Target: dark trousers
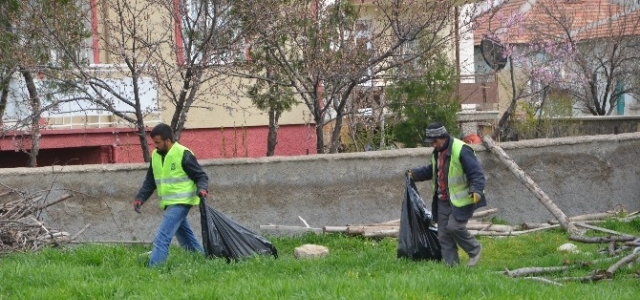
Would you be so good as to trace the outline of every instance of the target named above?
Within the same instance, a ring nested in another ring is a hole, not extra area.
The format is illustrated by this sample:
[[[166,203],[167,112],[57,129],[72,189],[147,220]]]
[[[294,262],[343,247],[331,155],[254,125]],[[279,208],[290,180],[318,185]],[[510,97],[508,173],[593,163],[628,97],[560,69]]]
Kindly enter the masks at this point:
[[[441,246],[442,256],[446,264],[451,266],[459,264],[458,245],[471,257],[475,257],[480,252],[480,243],[469,232],[466,227],[468,220],[464,221],[460,221],[455,218],[452,211],[451,203],[447,201],[434,200],[438,201],[438,238]]]

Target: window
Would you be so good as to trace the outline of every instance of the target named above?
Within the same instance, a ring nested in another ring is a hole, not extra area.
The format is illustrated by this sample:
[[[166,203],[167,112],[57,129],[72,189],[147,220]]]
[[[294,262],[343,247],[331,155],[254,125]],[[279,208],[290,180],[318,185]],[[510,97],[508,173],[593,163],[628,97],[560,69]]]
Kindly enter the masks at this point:
[[[233,7],[231,3],[224,1],[184,0],[183,4],[186,12],[183,16],[183,26],[184,44],[190,55],[196,58],[196,62],[207,65],[211,65],[228,64],[246,60],[249,46],[248,40],[242,36],[241,20],[235,17],[231,11]]]
[[[56,84],[44,79],[36,79],[34,82],[41,98],[42,111],[40,117],[49,118],[55,123],[51,127],[67,128],[82,127],[90,124],[86,124],[76,117],[113,116],[112,112],[106,110],[88,98],[99,99],[111,105],[117,111],[129,114],[134,113],[134,108],[123,102],[108,92],[99,90],[96,92],[87,85],[83,86],[83,92],[60,89]],[[30,116],[33,112],[28,102],[29,96],[24,78],[15,74],[9,85],[9,96],[3,122],[10,123],[28,124]],[[142,111],[159,120],[161,116],[158,101],[157,85],[153,79],[148,77],[141,77],[138,82],[139,86],[141,106]],[[116,79],[106,79],[103,81],[120,95],[134,95],[132,78],[125,77]],[[97,126],[106,126],[110,122],[116,122],[116,119],[103,118],[98,120],[100,124],[93,124]]]
[[[54,44],[51,47],[49,51],[49,63],[54,66],[58,66],[65,63],[77,62],[81,65],[87,65],[99,63],[98,34],[98,27],[97,0],[92,0],[88,1],[75,1],[79,10],[71,12],[74,16],[78,16],[82,19],[81,26],[77,28],[79,31],[75,33],[86,37],[77,44],[61,42],[65,43],[65,49]],[[65,38],[63,36],[58,38]]]
[[[367,50],[372,50],[373,46],[371,41],[372,37],[372,19],[361,19],[356,21],[355,25],[354,36],[355,42],[357,46],[365,48]]]
[[[406,41],[401,47],[401,51],[400,55],[402,56],[402,59],[406,60],[414,58],[418,53],[418,42],[417,40],[414,40],[410,41]]]

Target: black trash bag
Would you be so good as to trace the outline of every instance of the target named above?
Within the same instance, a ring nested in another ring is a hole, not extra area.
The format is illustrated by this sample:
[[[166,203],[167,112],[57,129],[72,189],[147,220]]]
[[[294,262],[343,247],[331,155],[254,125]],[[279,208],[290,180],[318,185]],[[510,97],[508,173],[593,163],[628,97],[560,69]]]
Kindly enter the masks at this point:
[[[201,199],[199,207],[201,218],[202,237],[206,258],[225,258],[228,262],[257,255],[272,255],[277,258],[277,251],[271,242],[253,232],[234,221],[224,214],[206,204],[205,199]]]
[[[441,251],[441,247],[438,238],[437,228],[431,226],[433,218],[431,213],[427,208],[424,201],[418,192],[414,182],[407,174],[406,179],[406,190],[401,212],[400,225],[398,240],[398,247],[397,254],[398,258],[410,258],[416,260],[441,260],[442,256]]]

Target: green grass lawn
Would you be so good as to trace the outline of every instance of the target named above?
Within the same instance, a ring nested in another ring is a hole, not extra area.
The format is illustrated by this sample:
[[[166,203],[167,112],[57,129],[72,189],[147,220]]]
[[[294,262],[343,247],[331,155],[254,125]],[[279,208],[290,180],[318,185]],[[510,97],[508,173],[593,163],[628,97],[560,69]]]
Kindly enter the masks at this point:
[[[176,247],[171,249],[169,261],[163,266],[155,269],[144,267],[147,257],[143,254],[151,249],[147,246],[114,246],[94,245],[60,248],[49,248],[37,253],[14,254],[0,257],[0,299],[510,299],[640,299],[640,280],[636,275],[640,266],[622,267],[613,280],[588,283],[565,282],[563,287],[530,280],[509,278],[498,272],[507,268],[561,266],[564,261],[591,261],[608,256],[596,253],[607,246],[576,243],[582,252],[578,254],[557,253],[556,248],[569,240],[564,232],[557,230],[547,232],[507,238],[478,238],[484,246],[483,258],[476,268],[459,267],[449,268],[440,263],[400,260],[396,258],[397,241],[393,239],[374,240],[336,235],[307,235],[291,238],[270,238],[281,254],[279,258],[260,257],[240,262],[228,264],[223,260],[207,260],[203,256],[187,253]],[[306,243],[326,245],[332,252],[323,259],[299,260],[293,257],[293,248]],[[609,222],[600,226],[640,236],[640,219],[629,223]],[[585,276],[595,269],[605,269],[616,261],[612,260],[586,268],[578,268],[562,274],[546,275],[552,278],[567,276]],[[468,258],[462,253],[463,264]]]

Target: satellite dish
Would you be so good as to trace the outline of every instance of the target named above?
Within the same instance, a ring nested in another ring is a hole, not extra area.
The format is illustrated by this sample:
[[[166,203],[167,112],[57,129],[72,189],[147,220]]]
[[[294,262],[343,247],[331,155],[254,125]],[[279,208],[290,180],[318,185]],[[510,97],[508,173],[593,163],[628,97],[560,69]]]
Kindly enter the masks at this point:
[[[485,36],[481,39],[480,48],[482,56],[487,64],[494,70],[498,71],[505,67],[507,62],[507,58],[505,54],[505,48],[503,44],[499,41],[495,39],[490,39]]]

